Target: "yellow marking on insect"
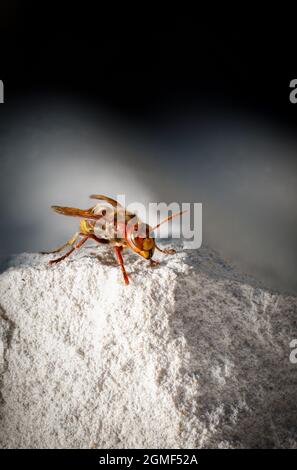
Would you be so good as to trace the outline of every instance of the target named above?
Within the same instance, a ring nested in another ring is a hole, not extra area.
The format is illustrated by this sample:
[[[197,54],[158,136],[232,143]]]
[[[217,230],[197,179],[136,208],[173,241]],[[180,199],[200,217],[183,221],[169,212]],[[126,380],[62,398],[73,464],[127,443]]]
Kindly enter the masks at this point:
[[[89,234],[93,229],[88,223],[85,219],[82,219],[80,222],[80,224],[81,232],[85,234]]]

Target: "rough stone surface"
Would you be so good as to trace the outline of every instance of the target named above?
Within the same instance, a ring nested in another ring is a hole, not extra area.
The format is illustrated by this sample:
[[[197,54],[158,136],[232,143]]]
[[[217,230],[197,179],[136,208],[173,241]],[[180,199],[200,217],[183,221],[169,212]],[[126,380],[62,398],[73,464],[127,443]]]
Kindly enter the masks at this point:
[[[184,250],[173,256],[162,256],[162,264],[155,268],[149,268],[144,260],[131,253],[125,254],[126,265],[131,278],[130,286],[123,285],[121,274],[108,247],[84,249],[56,266],[48,266],[49,255],[23,254],[13,258],[0,278],[0,446],[11,448],[93,448],[194,448],[213,447],[230,448],[297,447],[297,364],[290,363],[290,341],[297,336],[297,299],[268,291],[247,276],[238,273],[206,247],[196,251]]]

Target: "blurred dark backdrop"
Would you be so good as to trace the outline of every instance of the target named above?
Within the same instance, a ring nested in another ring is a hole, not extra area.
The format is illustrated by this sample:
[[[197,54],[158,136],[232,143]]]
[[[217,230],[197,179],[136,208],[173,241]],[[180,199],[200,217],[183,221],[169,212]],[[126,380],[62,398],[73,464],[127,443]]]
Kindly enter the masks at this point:
[[[70,3],[22,2],[13,1],[1,2],[0,42],[1,46],[0,76],[5,86],[5,103],[0,105],[1,223],[1,250],[3,255],[19,251],[43,249],[60,242],[74,230],[74,222],[50,213],[48,206],[53,203],[87,206],[89,193],[127,194],[128,201],[195,201],[203,203],[203,239],[240,268],[253,274],[273,288],[296,293],[297,177],[296,139],[297,107],[289,102],[289,82],[296,77],[294,23],[287,22],[244,12],[206,15],[196,10],[162,11],[158,8],[92,8],[85,3],[77,7]]]

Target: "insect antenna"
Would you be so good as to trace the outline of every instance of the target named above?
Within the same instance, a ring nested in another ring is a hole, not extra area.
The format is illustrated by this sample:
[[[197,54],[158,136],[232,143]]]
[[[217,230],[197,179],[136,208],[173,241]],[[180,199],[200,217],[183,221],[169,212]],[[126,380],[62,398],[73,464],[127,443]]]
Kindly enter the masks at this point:
[[[189,211],[185,210],[180,212],[175,213],[170,216],[166,218],[158,224],[153,228],[149,231],[152,232],[158,228],[159,226],[168,221],[169,221],[175,217],[183,214]]]

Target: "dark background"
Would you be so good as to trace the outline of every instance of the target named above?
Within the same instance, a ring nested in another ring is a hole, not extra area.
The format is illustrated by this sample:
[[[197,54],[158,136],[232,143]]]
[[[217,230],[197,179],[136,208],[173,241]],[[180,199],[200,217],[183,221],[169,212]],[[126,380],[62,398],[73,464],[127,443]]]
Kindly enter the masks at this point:
[[[115,4],[109,9],[82,4],[77,7],[67,2],[34,4],[11,1],[1,3],[1,49],[0,76],[5,86],[5,103],[0,106],[0,159],[2,168],[1,195],[2,216],[1,245],[3,254],[46,248],[71,234],[70,222],[58,219],[47,211],[50,204],[57,203],[86,206],[88,193],[99,192],[124,194],[143,201],[194,201],[203,203],[204,242],[216,248],[225,258],[261,279],[274,289],[296,292],[297,178],[297,145],[296,141],[297,107],[289,102],[289,83],[296,76],[294,13],[287,12],[285,22],[277,15],[260,17],[258,12],[238,11],[208,14],[192,9],[161,11],[159,7],[120,8]]]
[[[143,119],[147,122],[154,122],[156,115],[165,110],[183,111],[185,106],[193,107],[215,103],[263,113],[283,123],[296,125],[296,113],[287,100],[288,92],[288,83],[294,75],[296,67],[294,13],[287,14],[284,21],[279,18],[264,17],[243,10],[233,17],[227,11],[216,16],[199,12],[195,9],[173,10],[122,8],[115,6],[109,9],[63,3],[27,3],[13,1],[1,2],[1,71],[10,99],[24,93],[50,92],[73,95],[78,94],[83,99],[94,101],[112,111],[132,120]],[[288,16],[292,16],[292,22],[288,21]]]

